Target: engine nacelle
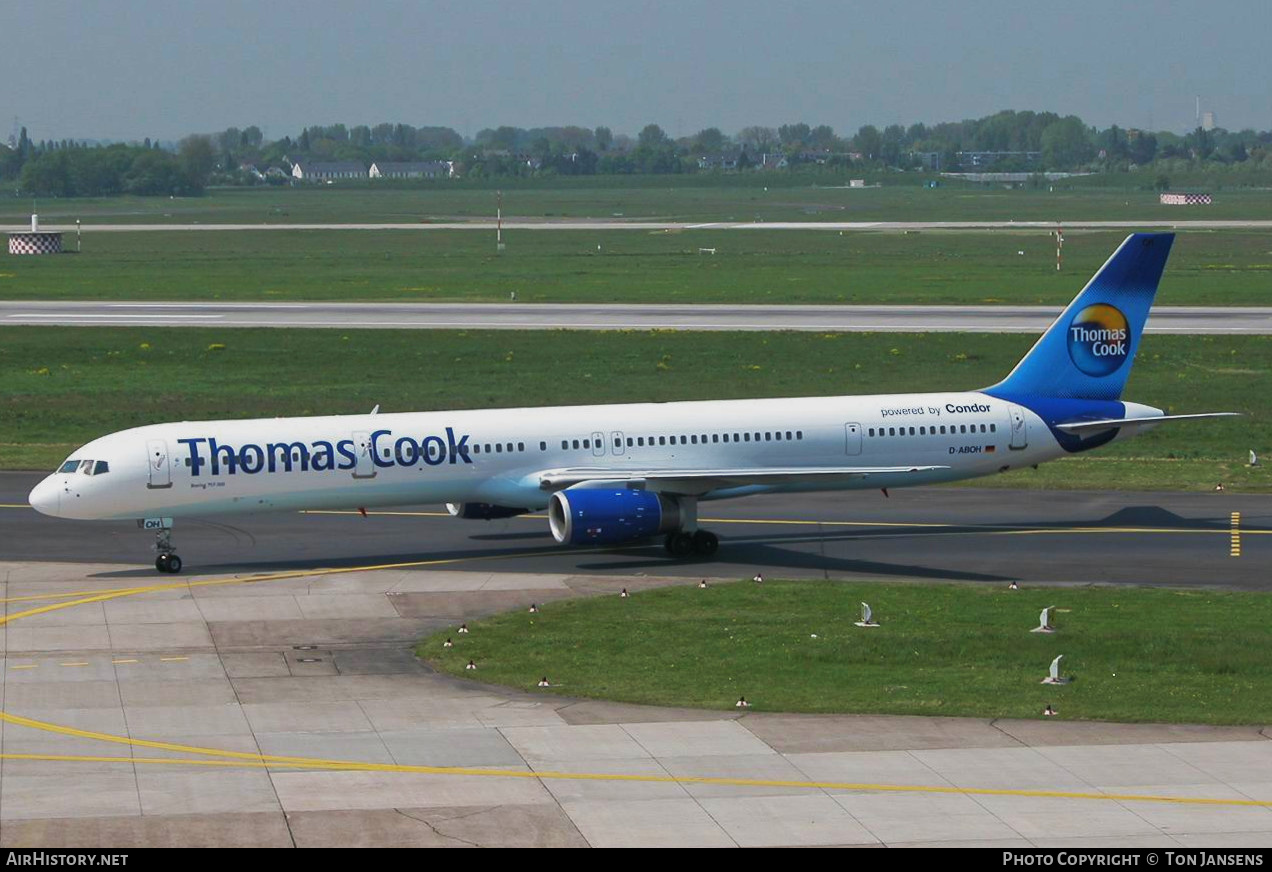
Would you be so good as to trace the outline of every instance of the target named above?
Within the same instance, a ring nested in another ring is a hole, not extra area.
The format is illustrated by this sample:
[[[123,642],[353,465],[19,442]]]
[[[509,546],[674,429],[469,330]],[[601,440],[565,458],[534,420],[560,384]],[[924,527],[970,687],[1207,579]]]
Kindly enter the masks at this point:
[[[464,519],[477,519],[488,520],[512,517],[528,513],[531,509],[510,507],[484,503],[446,503],[446,509],[450,515]]]
[[[557,543],[573,545],[600,544],[615,544],[656,535],[680,527],[680,509],[676,500],[647,491],[615,487],[600,488],[590,487],[560,491],[552,494],[548,510],[551,532]]]

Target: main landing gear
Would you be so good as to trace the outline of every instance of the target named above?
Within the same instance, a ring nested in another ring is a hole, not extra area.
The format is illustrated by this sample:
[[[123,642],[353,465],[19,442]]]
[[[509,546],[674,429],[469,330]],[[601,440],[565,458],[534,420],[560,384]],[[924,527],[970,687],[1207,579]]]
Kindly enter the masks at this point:
[[[683,497],[678,500],[681,514],[681,527],[669,533],[664,542],[664,546],[669,555],[675,558],[685,558],[691,555],[706,558],[714,556],[719,548],[719,537],[711,532],[697,528],[697,497]]]
[[[693,555],[701,557],[710,557],[715,555],[719,548],[719,539],[717,535],[709,531],[703,530],[697,530],[692,533],[684,530],[679,530],[668,534],[664,542],[664,546],[669,555],[676,558],[684,558]]]
[[[158,554],[154,564],[159,572],[173,574],[181,572],[182,560],[174,551],[171,541],[171,528],[162,528],[156,531],[156,541],[154,547]]]

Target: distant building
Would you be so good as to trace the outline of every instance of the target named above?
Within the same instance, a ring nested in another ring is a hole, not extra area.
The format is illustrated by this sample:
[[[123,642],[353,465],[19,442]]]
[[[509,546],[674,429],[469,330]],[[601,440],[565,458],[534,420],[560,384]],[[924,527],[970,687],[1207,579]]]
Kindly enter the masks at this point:
[[[929,152],[911,152],[910,155],[913,160],[918,163],[921,168],[931,171],[939,171],[941,168],[941,152],[931,151]]]
[[[736,170],[738,167],[738,159],[736,155],[717,154],[715,155],[704,155],[699,157],[697,163],[698,169],[706,171],[713,170]]]
[[[1202,112],[1201,123],[1202,130],[1211,131],[1216,128],[1216,117],[1214,112],[1210,111]]]
[[[765,170],[776,170],[785,169],[789,166],[789,162],[785,154],[781,153],[772,154],[766,153],[761,155],[761,159],[758,163],[759,168]]]
[[[445,161],[398,162],[377,161],[370,166],[369,177],[373,179],[379,178],[394,179],[436,178],[448,178],[454,176],[453,163]]]
[[[1042,155],[1041,151],[961,151],[956,153],[956,162],[965,168],[973,168],[984,169],[992,167],[999,163],[1011,160],[1021,162],[1026,166],[1035,165],[1041,163]]]
[[[327,181],[341,179],[367,179],[367,169],[362,163],[353,161],[339,162],[313,162],[298,160],[293,164],[292,177],[297,180],[308,181]]]

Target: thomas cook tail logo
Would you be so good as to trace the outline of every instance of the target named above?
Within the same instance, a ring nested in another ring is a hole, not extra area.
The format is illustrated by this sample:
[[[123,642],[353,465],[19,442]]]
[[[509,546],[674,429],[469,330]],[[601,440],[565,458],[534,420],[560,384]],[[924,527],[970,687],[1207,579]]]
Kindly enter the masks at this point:
[[[1119,369],[1126,361],[1129,355],[1129,332],[1127,319],[1121,311],[1109,304],[1094,304],[1083,309],[1075,315],[1068,328],[1068,349],[1074,365],[1085,374],[1096,377],[1107,376]]]

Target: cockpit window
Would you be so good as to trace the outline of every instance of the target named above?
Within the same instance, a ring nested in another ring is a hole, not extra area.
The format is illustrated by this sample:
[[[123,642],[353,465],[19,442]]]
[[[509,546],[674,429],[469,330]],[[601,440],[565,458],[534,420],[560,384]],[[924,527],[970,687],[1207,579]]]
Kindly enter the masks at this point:
[[[80,463],[79,471],[83,474],[88,475],[92,475],[92,472],[94,461],[90,460],[85,460]]]
[[[107,462],[103,461],[96,461],[94,465],[93,475],[100,475],[109,472],[109,466]]]
[[[80,461],[78,460],[66,460],[58,470],[59,473],[71,473],[75,472],[79,465]]]

